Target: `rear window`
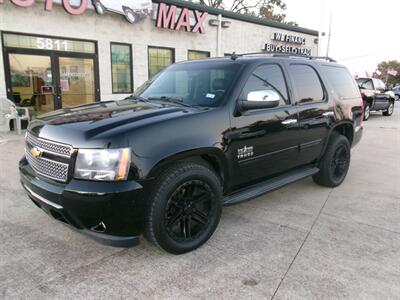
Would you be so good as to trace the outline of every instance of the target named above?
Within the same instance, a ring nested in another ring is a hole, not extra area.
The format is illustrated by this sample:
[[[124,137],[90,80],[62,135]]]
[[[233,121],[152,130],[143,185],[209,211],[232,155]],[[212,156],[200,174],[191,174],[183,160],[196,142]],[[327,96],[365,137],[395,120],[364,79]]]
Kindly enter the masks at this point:
[[[334,89],[336,94],[338,95],[341,100],[348,99],[359,98],[359,91],[350,73],[346,68],[330,66],[322,66],[323,69]]]

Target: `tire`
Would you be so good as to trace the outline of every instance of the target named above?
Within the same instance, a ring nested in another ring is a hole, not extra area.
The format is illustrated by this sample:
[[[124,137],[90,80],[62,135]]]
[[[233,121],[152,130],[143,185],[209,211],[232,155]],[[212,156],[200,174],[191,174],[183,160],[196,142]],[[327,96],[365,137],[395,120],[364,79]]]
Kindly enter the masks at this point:
[[[344,180],[347,174],[350,164],[351,153],[350,149],[350,145],[348,139],[344,136],[338,133],[334,132],[330,138],[327,147],[326,151],[319,164],[320,169],[319,173],[313,176],[314,182],[320,185],[328,187],[335,187],[340,185]]]
[[[400,101],[400,95],[397,95],[396,93],[395,97],[395,101]]]
[[[190,162],[181,162],[173,165],[163,171],[158,178],[149,200],[149,205],[147,212],[144,236],[150,242],[170,253],[175,254],[182,254],[193,250],[204,244],[211,236],[214,232],[220,220],[222,208],[222,188],[221,183],[217,175],[204,165]]]
[[[394,108],[394,102],[390,102],[389,106],[387,110],[383,111],[383,116],[391,116],[393,114]]]
[[[125,16],[126,20],[131,23],[133,23],[137,22],[138,18],[138,17],[132,10],[132,9],[126,7],[124,8],[123,9]]]
[[[94,5],[96,12],[100,15],[104,15],[105,13],[105,8],[100,1],[94,1]]]
[[[366,121],[369,119],[370,115],[370,105],[369,103],[365,103],[364,108],[364,113],[363,120]]]

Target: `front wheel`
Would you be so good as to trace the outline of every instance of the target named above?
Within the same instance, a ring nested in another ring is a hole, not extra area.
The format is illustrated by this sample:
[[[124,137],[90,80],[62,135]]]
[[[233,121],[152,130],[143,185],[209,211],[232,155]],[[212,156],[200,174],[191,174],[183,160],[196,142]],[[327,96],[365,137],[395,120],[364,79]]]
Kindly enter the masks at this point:
[[[369,119],[370,115],[370,104],[366,103],[365,102],[364,109],[364,113],[363,120],[366,121]]]
[[[204,165],[190,162],[182,162],[173,165],[165,170],[158,178],[153,192],[149,200],[149,206],[147,216],[145,234],[146,239],[168,252],[175,254],[182,254],[193,250],[204,244],[211,236],[215,230],[220,220],[222,208],[222,188],[219,178],[209,168]]]
[[[390,102],[389,106],[386,111],[383,112],[383,115],[386,116],[391,116],[393,114],[394,108],[394,102]]]
[[[131,9],[127,7],[125,7],[123,8],[126,20],[131,23],[134,23],[138,21],[138,17],[136,13]]]
[[[320,169],[319,173],[313,176],[313,179],[317,184],[328,187],[335,187],[341,184],[344,180],[347,174],[350,164],[350,143],[346,137],[338,133],[334,132],[330,138],[327,147],[326,151],[319,164]]]
[[[101,2],[99,1],[94,1],[94,5],[96,12],[100,15],[104,15],[105,11],[105,9]]]

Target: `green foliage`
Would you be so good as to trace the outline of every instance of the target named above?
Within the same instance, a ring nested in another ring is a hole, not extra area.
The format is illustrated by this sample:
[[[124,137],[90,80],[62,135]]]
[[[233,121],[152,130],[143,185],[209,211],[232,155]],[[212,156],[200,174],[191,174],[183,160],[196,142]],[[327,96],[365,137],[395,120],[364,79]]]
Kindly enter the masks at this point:
[[[390,60],[392,61],[384,61],[378,64],[377,69],[382,73],[378,77],[384,81],[385,82],[387,81],[388,86],[395,86],[400,84],[400,61],[394,60]],[[395,76],[388,74],[387,72],[391,67],[397,71],[397,75]]]
[[[226,6],[223,0],[199,0],[199,3],[207,6],[229,10],[238,13],[246,14],[279,22],[284,23],[295,26],[299,25],[295,22],[291,22],[286,21],[286,14],[283,13],[287,8],[284,0],[233,0],[231,5]]]

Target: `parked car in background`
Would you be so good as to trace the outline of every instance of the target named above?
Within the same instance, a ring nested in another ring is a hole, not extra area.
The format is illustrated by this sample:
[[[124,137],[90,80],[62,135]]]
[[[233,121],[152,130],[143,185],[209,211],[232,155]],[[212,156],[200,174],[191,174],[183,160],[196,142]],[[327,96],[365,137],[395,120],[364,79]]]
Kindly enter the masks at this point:
[[[356,80],[362,96],[364,109],[364,120],[368,120],[370,116],[371,111],[382,111],[384,116],[391,116],[394,110],[395,94],[387,89],[385,84],[382,80],[375,78],[359,78]]]
[[[317,184],[328,187],[336,187],[344,181],[350,165],[351,149],[360,141],[362,134],[362,100],[354,79],[346,68],[331,60],[280,55],[234,55],[230,57],[195,60],[173,64],[138,88],[135,94],[121,101],[109,101],[59,110],[40,117],[30,123],[26,137],[25,155],[19,163],[21,183],[34,203],[51,216],[100,242],[115,246],[130,246],[137,244],[142,234],[155,245],[171,253],[178,254],[196,249],[210,238],[219,222],[223,205],[232,205],[246,201],[311,175]]]
[[[152,0],[124,0],[120,1],[112,0],[92,0],[92,3],[97,13],[101,15],[105,14],[106,11],[108,11],[119,14],[125,16],[126,20],[131,23],[135,23],[144,18],[148,15],[152,9]]]
[[[400,86],[397,86],[393,88],[392,91],[395,95],[395,100],[398,101],[400,100]]]

